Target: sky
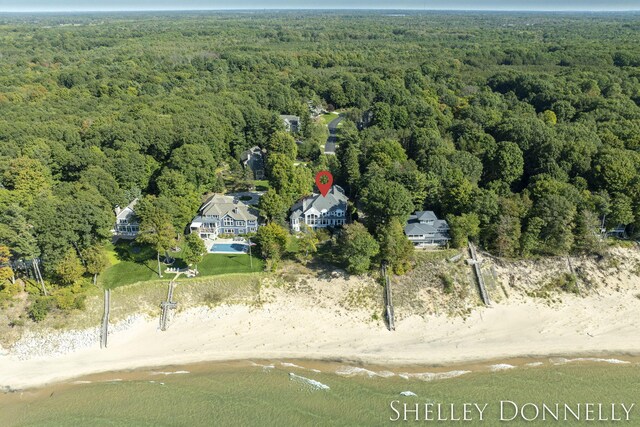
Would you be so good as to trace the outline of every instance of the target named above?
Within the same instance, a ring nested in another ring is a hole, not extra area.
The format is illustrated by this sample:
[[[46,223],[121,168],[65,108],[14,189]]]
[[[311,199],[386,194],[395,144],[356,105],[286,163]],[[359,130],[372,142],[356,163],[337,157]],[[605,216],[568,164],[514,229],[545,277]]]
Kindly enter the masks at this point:
[[[455,9],[466,10],[585,10],[599,11],[608,10],[640,10],[640,0],[261,0],[116,0],[0,0],[0,12],[39,11],[99,11],[156,10],[194,10],[245,9],[438,9],[451,10]]]

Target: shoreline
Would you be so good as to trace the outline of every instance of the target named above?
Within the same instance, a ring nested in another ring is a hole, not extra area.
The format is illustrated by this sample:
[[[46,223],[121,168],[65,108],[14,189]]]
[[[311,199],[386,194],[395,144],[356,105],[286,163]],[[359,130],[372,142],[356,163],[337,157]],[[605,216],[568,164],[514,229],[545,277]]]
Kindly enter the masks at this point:
[[[549,306],[529,301],[502,303],[488,308],[478,307],[466,319],[441,316],[410,316],[397,322],[395,332],[388,332],[384,325],[364,319],[366,313],[329,310],[325,307],[304,306],[292,311],[288,307],[303,304],[304,298],[268,303],[258,309],[243,305],[225,305],[210,309],[205,307],[193,308],[177,314],[166,331],[160,333],[156,318],[137,317],[125,328],[114,327],[109,337],[109,347],[101,350],[97,339],[85,348],[71,346],[69,351],[53,356],[19,357],[10,351],[0,355],[0,389],[22,390],[37,388],[94,374],[197,364],[251,360],[298,360],[386,367],[422,367],[432,369],[515,359],[640,357],[640,334],[630,320],[640,307],[640,299],[624,299],[622,295],[607,297],[599,296],[575,297],[559,306]],[[611,298],[612,308],[598,310],[595,299],[601,305]]]
[[[373,280],[339,274],[327,278],[300,276],[294,284],[277,285],[274,280],[262,282],[257,295],[234,304],[185,306],[171,317],[167,331],[159,331],[159,317],[132,313],[109,325],[108,348],[101,349],[97,327],[73,331],[46,330],[40,333],[28,333],[9,350],[0,349],[0,389],[28,389],[103,372],[117,372],[173,366],[248,360],[301,360],[362,366],[442,368],[512,359],[640,357],[640,332],[635,321],[640,311],[640,281],[634,268],[640,268],[640,255],[634,251],[621,254],[628,269],[612,271],[585,260],[573,264],[588,274],[590,282],[599,284],[584,295],[561,293],[549,298],[533,298],[528,292],[567,266],[556,263],[534,271],[528,263],[496,265],[497,274],[510,286],[490,307],[478,305],[472,296],[460,299],[463,304],[450,312],[426,313],[423,307],[438,304],[447,305],[450,300],[419,285],[409,292],[397,294],[395,331],[390,332],[380,318],[381,306],[379,289]],[[182,298],[189,300],[187,291]]]
[[[223,360],[205,360],[189,363],[146,366],[106,371],[98,371],[71,377],[67,377],[25,388],[4,388],[0,386],[0,395],[14,395],[18,393],[30,393],[38,395],[51,389],[57,390],[85,384],[140,380],[152,376],[167,376],[181,374],[199,374],[215,372],[222,370],[246,369],[251,367],[260,368],[264,370],[279,369],[285,371],[332,374],[342,376],[363,376],[384,378],[393,377],[430,381],[454,378],[467,374],[494,373],[516,369],[575,365],[586,366],[610,366],[633,367],[640,366],[640,353],[628,354],[606,353],[547,355],[529,355],[464,361],[446,365],[442,364],[385,363],[336,358],[321,359],[298,357],[264,358],[260,357]],[[342,372],[338,367],[346,368]]]

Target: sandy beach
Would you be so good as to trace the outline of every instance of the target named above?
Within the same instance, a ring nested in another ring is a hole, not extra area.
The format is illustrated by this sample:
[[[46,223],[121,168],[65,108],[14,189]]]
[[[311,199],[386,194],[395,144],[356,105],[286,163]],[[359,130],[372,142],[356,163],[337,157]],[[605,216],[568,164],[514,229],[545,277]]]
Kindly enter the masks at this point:
[[[168,331],[159,331],[157,318],[138,316],[112,328],[107,349],[101,349],[98,342],[89,331],[48,336],[47,340],[63,347],[61,351],[39,355],[36,347],[41,345],[31,336],[31,347],[24,340],[15,348],[0,355],[0,386],[6,389],[25,389],[94,373],[156,366],[186,364],[207,361],[249,359],[297,359],[340,360],[392,366],[397,364],[446,365],[473,361],[516,357],[640,355],[640,333],[638,323],[640,284],[635,276],[613,277],[616,286],[606,286],[587,296],[565,295],[560,304],[514,295],[488,307],[475,307],[467,318],[438,315],[423,316],[411,315],[399,319],[394,332],[389,332],[381,321],[373,319],[369,310],[349,310],[334,303],[335,299],[354,286],[353,278],[313,283],[322,299],[273,290],[261,306],[239,305],[222,305],[215,308],[197,307],[178,313],[171,321]],[[70,347],[64,340],[80,340]]]

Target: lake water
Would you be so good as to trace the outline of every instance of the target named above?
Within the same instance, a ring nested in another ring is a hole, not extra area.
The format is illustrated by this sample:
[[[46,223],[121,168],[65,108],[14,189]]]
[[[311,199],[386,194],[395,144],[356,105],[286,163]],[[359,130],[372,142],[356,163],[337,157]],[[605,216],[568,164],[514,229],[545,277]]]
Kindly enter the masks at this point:
[[[356,366],[348,363],[301,361],[250,361],[204,364],[95,375],[42,389],[0,395],[0,426],[339,426],[376,426],[400,424],[389,421],[397,415],[390,408],[391,403],[439,403],[460,405],[466,402],[488,403],[482,422],[465,423],[469,425],[505,425],[499,421],[499,401],[508,400],[521,404],[528,402],[565,403],[635,403],[632,421],[624,425],[640,425],[640,363],[637,359],[622,358],[608,360],[522,359],[483,363],[449,368]],[[549,425],[543,422],[526,422],[516,419],[508,425]],[[413,425],[454,425],[449,422],[422,422]],[[595,424],[587,422],[560,422],[563,426]]]

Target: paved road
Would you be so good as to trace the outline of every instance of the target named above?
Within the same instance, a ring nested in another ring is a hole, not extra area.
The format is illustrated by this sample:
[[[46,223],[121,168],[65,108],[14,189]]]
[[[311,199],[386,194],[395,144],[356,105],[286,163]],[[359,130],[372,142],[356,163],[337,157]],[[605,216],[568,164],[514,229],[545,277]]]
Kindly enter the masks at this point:
[[[338,124],[342,121],[343,117],[339,116],[333,120],[328,124],[329,136],[325,145],[325,154],[335,155],[336,142],[337,136],[337,130]]]

